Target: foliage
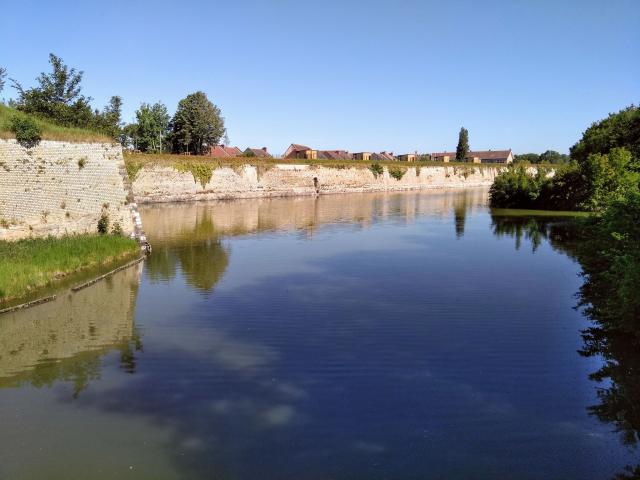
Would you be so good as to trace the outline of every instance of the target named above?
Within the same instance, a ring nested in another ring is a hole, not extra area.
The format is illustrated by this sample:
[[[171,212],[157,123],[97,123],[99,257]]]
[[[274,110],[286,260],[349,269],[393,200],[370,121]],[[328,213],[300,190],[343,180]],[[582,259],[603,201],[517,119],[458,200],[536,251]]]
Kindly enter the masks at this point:
[[[591,125],[584,133],[582,137],[570,150],[571,158],[580,163],[585,162],[589,155],[598,153],[606,154],[615,147],[624,147],[631,153],[635,160],[634,170],[639,170],[640,152],[640,108],[632,105],[617,113],[611,114],[605,119]]]
[[[108,232],[109,226],[109,217],[107,213],[103,211],[98,221],[97,228],[98,233],[101,234],[105,234]]]
[[[11,138],[15,137],[10,127],[12,121],[15,116],[23,119],[28,118],[37,124],[42,133],[41,136],[43,140],[53,140],[75,142],[111,142],[112,140],[103,134],[93,131],[81,128],[62,127],[51,122],[19,111],[4,105],[0,104],[0,138]]]
[[[39,126],[32,118],[26,116],[22,117],[18,116],[12,116],[9,127],[14,134],[18,142],[24,146],[28,147],[32,147],[36,145],[40,142],[42,134],[41,128]]]
[[[145,152],[156,153],[161,153],[164,149],[164,145],[169,133],[169,125],[170,117],[164,104],[159,102],[152,105],[145,103],[141,104],[140,108],[136,112],[137,123],[133,125],[131,134],[135,149]]]
[[[82,158],[78,159],[78,165],[79,169],[83,169],[86,165],[87,161],[87,158],[85,157],[80,157]]]
[[[51,73],[41,73],[36,80],[38,86],[27,89],[23,88],[21,84],[12,79],[13,87],[18,91],[18,99],[15,103],[15,107],[22,112],[51,121],[60,126],[69,127],[87,128],[101,132],[113,139],[118,138],[120,131],[120,115],[122,103],[122,99],[117,96],[112,97],[109,103],[102,112],[92,110],[90,103],[92,99],[81,94],[82,89],[81,84],[83,72],[67,66],[61,58],[51,53],[48,58],[52,69]]]
[[[396,179],[398,181],[402,179],[405,173],[405,170],[404,170],[399,167],[389,167],[388,169],[389,175]]]
[[[374,177],[376,177],[383,174],[384,171],[383,166],[378,163],[372,163],[369,167],[369,168],[372,172],[374,175]]]
[[[5,68],[0,67],[0,91],[1,93],[3,89],[5,84],[5,80],[7,75],[6,70]]]
[[[637,108],[632,106],[593,125],[585,132],[582,139],[571,148],[572,163],[557,169],[553,178],[542,181],[539,176],[525,171],[521,165],[499,174],[491,188],[491,205],[495,207],[538,208],[561,210],[584,210],[602,212],[613,202],[623,199],[629,194],[638,191],[640,182],[640,159],[637,155],[640,132],[640,115]],[[551,161],[557,152],[552,152],[544,158]]]
[[[179,171],[187,171],[191,172],[195,182],[199,182],[204,189],[206,184],[211,180],[214,168],[214,166],[210,164],[196,163],[187,163],[185,164],[178,164],[174,166]]]
[[[460,128],[458,144],[456,150],[456,160],[461,162],[464,161],[470,149],[469,144],[469,140],[468,131],[465,127]]]
[[[200,155],[205,152],[206,147],[217,144],[225,132],[224,120],[221,116],[220,109],[210,102],[204,92],[198,91],[181,100],[171,122],[173,150],[178,153],[186,152]]]
[[[549,181],[541,169],[535,174],[530,173],[525,166],[518,165],[499,174],[494,181],[490,189],[491,207],[532,209],[537,208],[539,204],[538,200],[544,187],[548,188],[546,185]]]
[[[125,165],[129,179],[133,182],[136,178],[138,173],[143,166],[144,165],[142,162],[132,161],[125,161]]]
[[[0,242],[0,298],[0,302],[24,296],[37,288],[48,286],[59,281],[62,277],[81,269],[108,263],[123,257],[131,258],[138,253],[138,247],[135,241],[124,237],[91,235],[80,235],[58,238],[28,239],[15,242]]]
[[[536,164],[540,163],[551,164],[563,164],[567,163],[571,160],[568,155],[559,153],[559,152],[552,150],[548,150],[540,154],[532,153],[528,153],[515,155],[514,162],[517,163],[525,163]]]
[[[254,157],[256,156],[254,152],[249,148],[248,148],[243,152],[243,156],[246,157],[250,157],[248,158]]]

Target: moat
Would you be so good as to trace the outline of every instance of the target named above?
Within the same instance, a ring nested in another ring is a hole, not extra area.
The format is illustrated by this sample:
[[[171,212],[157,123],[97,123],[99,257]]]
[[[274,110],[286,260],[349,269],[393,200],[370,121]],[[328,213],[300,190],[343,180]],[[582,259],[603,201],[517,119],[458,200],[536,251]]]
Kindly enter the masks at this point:
[[[0,317],[0,478],[14,479],[184,479],[317,479],[534,478],[608,479],[638,462],[638,451],[623,442],[614,425],[590,413],[607,381],[597,383],[589,376],[603,366],[602,358],[581,356],[582,331],[591,324],[575,307],[581,268],[544,228],[573,221],[565,216],[530,217],[520,212],[488,210],[486,188],[396,193],[377,193],[152,205],[141,208],[142,220],[154,252],[142,263],[76,293],[60,296],[55,301]]]

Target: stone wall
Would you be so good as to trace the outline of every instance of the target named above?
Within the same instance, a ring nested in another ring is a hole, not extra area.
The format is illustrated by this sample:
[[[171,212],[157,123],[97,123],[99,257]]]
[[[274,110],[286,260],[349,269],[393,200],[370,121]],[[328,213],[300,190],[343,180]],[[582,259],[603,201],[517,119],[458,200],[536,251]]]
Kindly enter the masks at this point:
[[[97,222],[104,210],[108,213],[112,225],[117,221],[127,235],[135,230],[132,213],[136,206],[128,204],[128,183],[121,148],[112,144],[75,143],[44,141],[32,148],[27,149],[13,140],[0,140],[0,240],[13,240],[30,236],[60,235],[73,233],[96,232]]]
[[[237,170],[227,167],[215,169],[209,182],[202,186],[189,171],[180,171],[170,167],[147,166],[139,171],[133,183],[133,192],[138,203],[266,197],[381,191],[393,191],[434,188],[489,186],[503,167],[458,166],[408,167],[400,180],[393,178],[385,166],[383,174],[377,175],[367,168],[360,167],[330,168],[321,166],[281,164],[273,166],[264,171],[254,166],[247,165]]]

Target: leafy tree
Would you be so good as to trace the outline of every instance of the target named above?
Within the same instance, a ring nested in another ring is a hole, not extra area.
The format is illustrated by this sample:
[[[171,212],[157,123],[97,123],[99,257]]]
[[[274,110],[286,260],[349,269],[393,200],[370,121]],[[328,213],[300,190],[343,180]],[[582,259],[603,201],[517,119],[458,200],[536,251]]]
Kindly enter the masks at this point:
[[[469,151],[469,145],[468,130],[463,127],[460,130],[458,143],[456,151],[456,161],[460,162],[464,161]]]
[[[640,152],[640,108],[632,105],[617,113],[611,114],[605,119],[591,125],[584,133],[582,137],[570,150],[571,158],[579,163],[584,162],[590,154],[596,153],[605,154],[615,147],[624,147],[631,153],[635,160],[634,169],[639,170]]]
[[[94,128],[106,134],[114,139],[119,139],[120,137],[122,125],[121,119],[122,99],[118,96],[112,96],[108,105],[104,108],[102,112],[96,112],[94,120]]]
[[[6,74],[6,69],[0,67],[0,93],[3,89],[5,84],[5,80],[7,73]]]
[[[164,142],[168,135],[169,131],[169,122],[170,118],[165,105],[159,102],[152,105],[145,103],[141,104],[140,108],[136,111],[137,125],[136,137],[138,149],[144,152],[162,152]]]
[[[199,91],[189,95],[180,101],[176,112],[171,122],[173,150],[179,153],[188,152],[201,155],[207,147],[217,144],[225,133],[224,121],[219,108],[209,101],[204,92]]]
[[[569,156],[565,154],[560,154],[559,152],[552,150],[547,150],[539,156],[539,163],[549,163],[554,164],[569,163]]]
[[[528,153],[524,154],[520,154],[516,155],[515,154],[514,163],[528,163],[535,164],[540,162],[540,155],[535,153]]]
[[[90,106],[90,98],[81,95],[81,83],[83,72],[66,66],[60,57],[50,53],[49,59],[52,69],[51,73],[41,73],[37,80],[38,86],[25,90],[17,81],[12,80],[13,86],[17,90],[19,97],[16,103],[16,108],[27,113],[45,117],[59,124],[67,126],[85,127],[93,123],[94,115]]]
[[[119,140],[123,148],[131,148],[137,151],[138,137],[138,124],[134,123],[130,123],[123,126],[121,130]]]

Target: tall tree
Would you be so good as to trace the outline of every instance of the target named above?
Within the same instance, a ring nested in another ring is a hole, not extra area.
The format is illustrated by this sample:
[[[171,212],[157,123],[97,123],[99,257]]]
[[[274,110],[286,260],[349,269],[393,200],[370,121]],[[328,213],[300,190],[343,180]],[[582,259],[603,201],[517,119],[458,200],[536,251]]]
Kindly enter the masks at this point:
[[[7,73],[6,74],[6,69],[0,67],[0,93],[3,89],[5,84],[5,80]]]
[[[112,96],[107,106],[106,105],[102,112],[96,112],[94,124],[95,129],[105,133],[107,135],[114,139],[119,139],[122,127],[121,116],[122,103],[122,98],[118,96]]]
[[[464,161],[469,151],[469,145],[468,130],[463,127],[460,130],[458,143],[456,151],[456,161],[460,162]]]
[[[137,125],[137,129],[136,133],[137,139],[137,149],[146,152],[162,152],[164,141],[168,134],[170,117],[169,117],[166,106],[160,102],[151,105],[146,103],[141,104],[140,108],[136,111]]]
[[[52,69],[51,73],[41,73],[37,80],[38,86],[25,90],[17,81],[11,80],[19,95],[16,106],[19,110],[51,119],[62,125],[84,127],[91,124],[94,119],[94,114],[91,110],[90,103],[91,98],[81,95],[81,84],[83,72],[67,66],[60,57],[50,53],[49,59]]]
[[[209,101],[204,92],[199,91],[189,95],[180,101],[175,114],[171,122],[173,147],[177,153],[186,152],[202,155],[207,147],[217,144],[225,133],[224,121],[219,108]]]

